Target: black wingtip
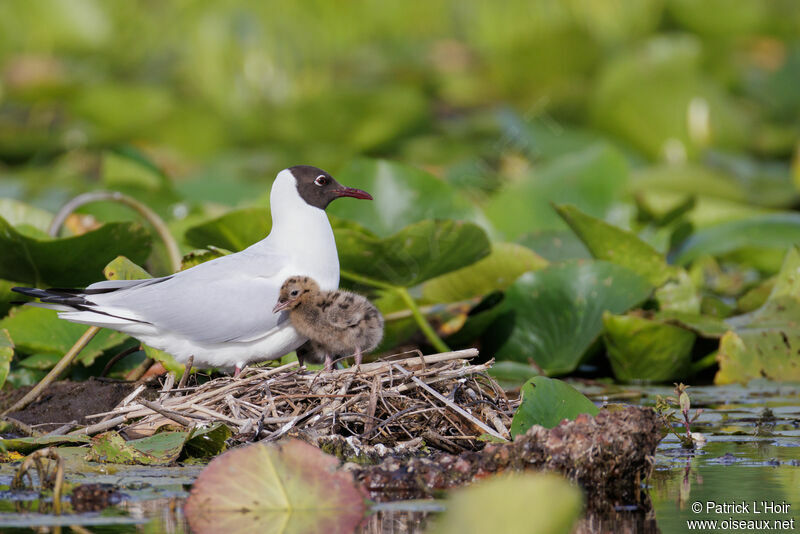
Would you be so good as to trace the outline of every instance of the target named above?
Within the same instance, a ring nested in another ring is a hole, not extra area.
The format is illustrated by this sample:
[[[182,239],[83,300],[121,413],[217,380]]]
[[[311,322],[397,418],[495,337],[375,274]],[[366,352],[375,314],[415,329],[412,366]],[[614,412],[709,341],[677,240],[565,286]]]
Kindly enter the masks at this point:
[[[24,287],[12,287],[11,290],[18,293],[35,298],[39,298],[43,297],[48,296],[47,290],[41,290],[43,289]]]

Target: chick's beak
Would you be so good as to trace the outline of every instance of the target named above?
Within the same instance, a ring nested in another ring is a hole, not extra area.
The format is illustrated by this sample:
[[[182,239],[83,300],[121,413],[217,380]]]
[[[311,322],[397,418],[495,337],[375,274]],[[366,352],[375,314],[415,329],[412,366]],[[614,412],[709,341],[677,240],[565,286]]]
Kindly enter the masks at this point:
[[[277,302],[273,309],[273,313],[277,313],[286,309],[293,301],[291,300],[287,300],[282,302],[280,301]]]
[[[342,186],[342,187],[334,190],[333,192],[339,197],[350,197],[360,199],[364,199],[373,200],[373,197],[368,193],[360,189]]]

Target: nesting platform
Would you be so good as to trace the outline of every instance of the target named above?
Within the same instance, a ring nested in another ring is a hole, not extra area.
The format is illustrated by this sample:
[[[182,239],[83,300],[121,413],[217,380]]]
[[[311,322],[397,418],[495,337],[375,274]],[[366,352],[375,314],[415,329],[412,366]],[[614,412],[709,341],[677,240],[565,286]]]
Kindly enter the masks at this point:
[[[234,432],[234,440],[240,442],[276,440],[286,435],[300,436],[323,447],[330,436],[351,438],[367,449],[376,446],[395,448],[425,441],[426,446],[453,453],[483,448],[485,437],[508,439],[511,419],[519,401],[507,399],[503,389],[486,373],[493,361],[481,364],[468,363],[479,353],[474,349],[423,356],[401,357],[363,364],[359,368],[314,372],[301,367],[295,362],[276,367],[246,369],[239,378],[221,377],[197,386],[174,388],[174,379],[168,378],[155,401],[142,398],[145,387],[137,388],[113,410],[87,417],[98,422],[78,431],[89,434],[115,428],[131,439],[152,434],[165,425],[186,427],[201,423],[225,422]]]

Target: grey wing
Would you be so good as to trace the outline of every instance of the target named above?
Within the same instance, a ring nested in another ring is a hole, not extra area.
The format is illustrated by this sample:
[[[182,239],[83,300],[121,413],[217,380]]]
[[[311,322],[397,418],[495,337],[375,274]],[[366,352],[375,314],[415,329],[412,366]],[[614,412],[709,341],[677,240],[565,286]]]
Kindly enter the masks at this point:
[[[286,264],[286,258],[273,254],[256,254],[239,253],[220,258],[174,275],[154,280],[148,284],[139,284],[93,298],[99,306],[111,308],[119,313],[128,312],[137,320],[149,323],[161,331],[171,332],[200,343],[248,342],[258,338],[288,319],[286,314],[273,314],[272,308],[277,300],[280,285],[283,280],[278,280],[282,264]]]

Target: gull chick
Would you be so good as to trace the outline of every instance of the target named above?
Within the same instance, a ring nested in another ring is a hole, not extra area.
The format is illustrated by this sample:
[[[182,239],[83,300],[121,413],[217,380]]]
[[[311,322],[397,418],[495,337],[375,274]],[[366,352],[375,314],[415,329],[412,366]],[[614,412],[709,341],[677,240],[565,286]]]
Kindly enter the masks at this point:
[[[345,291],[322,291],[315,280],[307,276],[292,276],[283,283],[274,312],[288,310],[289,319],[294,328],[302,335],[309,338],[309,344],[303,346],[303,351],[297,353],[302,365],[302,358],[312,355],[318,358],[324,354],[325,369],[331,371],[333,363],[333,355],[344,356],[355,354],[355,364],[360,365],[363,353],[370,351],[378,345],[383,335],[383,319],[379,311],[363,296]]]
[[[143,280],[122,280],[97,282],[84,289],[45,289],[14,287],[14,291],[37,298],[41,301],[29,304],[57,310],[61,318],[73,322],[109,328],[123,332],[151,346],[169,353],[179,362],[185,362],[192,356],[197,367],[215,367],[238,372],[246,363],[279,358],[304,343],[307,339],[294,329],[283,314],[274,313],[262,303],[276,301],[282,283],[290,276],[299,274],[314,277],[324,289],[337,289],[339,280],[339,262],[333,232],[324,209],[333,201],[343,197],[371,199],[369,193],[339,184],[331,175],[316,167],[301,165],[285,169],[278,174],[272,186],[270,198],[272,225],[269,235],[246,249],[165,277]]]

